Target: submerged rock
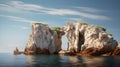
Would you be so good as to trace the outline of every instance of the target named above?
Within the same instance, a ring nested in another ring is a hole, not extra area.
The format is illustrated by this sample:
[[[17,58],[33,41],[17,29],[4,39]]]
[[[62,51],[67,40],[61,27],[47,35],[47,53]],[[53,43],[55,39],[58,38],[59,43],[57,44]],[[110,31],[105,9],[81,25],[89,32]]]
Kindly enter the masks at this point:
[[[55,27],[55,29],[51,29],[48,25],[40,23],[33,23],[32,26],[32,32],[29,38],[29,40],[25,49],[24,53],[27,54],[49,54],[50,52],[50,54],[54,53],[58,53],[61,49],[61,45],[62,43],[61,38],[64,33],[61,31],[60,32],[60,27],[58,31]]]
[[[83,56],[83,54],[85,54],[97,56],[100,55],[107,53],[108,53],[114,50],[118,44],[116,40],[113,39],[112,35],[107,33],[105,28],[93,25],[89,25],[85,23],[73,23],[69,22],[66,27],[63,28],[63,29],[65,32],[67,36],[68,40],[68,50],[72,52],[78,53],[81,52]]]

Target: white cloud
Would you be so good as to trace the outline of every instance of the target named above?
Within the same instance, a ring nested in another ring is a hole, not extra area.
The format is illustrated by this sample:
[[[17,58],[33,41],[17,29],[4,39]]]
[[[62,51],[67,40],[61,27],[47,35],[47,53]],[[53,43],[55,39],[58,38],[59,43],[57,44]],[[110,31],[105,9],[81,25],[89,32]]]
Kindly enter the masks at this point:
[[[13,16],[1,15],[0,16],[0,17],[4,17],[9,19],[13,21],[24,22],[28,22],[29,23],[34,22],[38,22],[40,21],[35,21],[26,19],[24,18]]]
[[[7,3],[8,5],[13,7],[17,9],[24,10],[33,10],[38,11],[38,10],[43,8],[43,7],[38,5],[32,4],[26,4],[21,1],[11,1],[9,5],[9,3]]]
[[[95,13],[96,12],[105,12],[105,10],[96,9],[96,8],[84,7],[75,7],[82,11]]]
[[[31,11],[40,11],[38,10],[42,8],[42,7],[38,5],[32,4],[26,4],[21,1],[11,1],[9,2],[8,0],[8,2],[4,4],[0,4],[0,11],[4,11],[16,13],[34,13]]]
[[[82,17],[90,19],[101,20],[107,20],[111,19],[107,17],[107,16],[95,14],[93,13],[94,14],[90,13],[89,12],[98,12],[99,10],[93,8],[85,7],[78,7],[84,11],[82,12],[83,11],[79,11],[71,9],[63,9],[49,8],[45,7],[40,5],[32,4],[25,3],[21,1],[11,1],[11,2],[4,4],[0,4],[0,8],[2,8],[0,10],[10,11],[13,12],[11,11],[16,12],[25,12],[38,13],[42,13],[52,15],[64,16],[67,15],[75,16]],[[84,12],[85,10],[86,12]],[[90,11],[88,12],[86,11]]]
[[[67,15],[77,15],[79,12],[68,9],[50,9],[50,8],[47,10],[42,12],[48,13],[46,14],[57,15],[62,15],[60,16]]]
[[[68,15],[72,15],[76,16],[83,17],[91,19],[106,20],[109,20],[109,18],[105,16],[101,15],[97,15],[89,13],[82,12],[68,9],[50,9],[52,10],[48,9],[50,10],[42,11],[48,14],[55,15],[62,15],[60,16]]]

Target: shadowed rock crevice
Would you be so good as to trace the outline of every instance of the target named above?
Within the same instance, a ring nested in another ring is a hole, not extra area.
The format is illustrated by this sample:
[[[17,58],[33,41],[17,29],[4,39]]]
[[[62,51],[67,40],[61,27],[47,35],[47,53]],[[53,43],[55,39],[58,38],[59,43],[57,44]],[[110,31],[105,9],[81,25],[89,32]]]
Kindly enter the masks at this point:
[[[80,48],[79,51],[81,51],[81,45],[83,45],[85,40],[84,35],[79,32],[79,37],[78,48]]]

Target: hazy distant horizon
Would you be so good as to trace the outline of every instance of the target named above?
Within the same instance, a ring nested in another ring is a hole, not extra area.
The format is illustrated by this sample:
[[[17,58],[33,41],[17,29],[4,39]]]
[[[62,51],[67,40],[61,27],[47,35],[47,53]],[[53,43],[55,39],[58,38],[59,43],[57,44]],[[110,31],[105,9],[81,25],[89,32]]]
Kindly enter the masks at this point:
[[[86,0],[80,1],[82,0],[68,0],[70,1],[62,0],[23,0],[0,0],[0,39],[0,52],[13,52],[13,51],[17,46],[20,50],[24,50],[25,47],[29,39],[29,36],[31,32],[31,23],[34,22],[40,22],[48,24],[50,26],[58,26],[62,27],[66,25],[67,22],[78,22],[82,21],[87,23],[101,26],[107,29],[107,32],[112,34],[115,40],[117,40],[119,44],[120,42],[120,22],[119,24],[120,18],[120,10],[119,5],[120,7],[120,1],[116,0],[92,0],[90,1]],[[62,45],[62,49],[67,49],[67,41],[65,35],[62,40],[64,45]]]

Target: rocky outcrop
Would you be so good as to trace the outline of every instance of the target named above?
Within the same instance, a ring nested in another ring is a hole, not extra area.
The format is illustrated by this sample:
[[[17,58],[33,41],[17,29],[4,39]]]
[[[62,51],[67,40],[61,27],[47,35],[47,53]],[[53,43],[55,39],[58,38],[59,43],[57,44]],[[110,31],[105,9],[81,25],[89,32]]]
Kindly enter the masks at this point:
[[[16,48],[14,51],[14,55],[16,55],[21,54],[21,53],[17,47]]]
[[[85,23],[73,23],[69,22],[66,27],[63,28],[63,29],[65,32],[67,36],[68,40],[68,50],[72,52],[79,53],[80,51],[82,55],[92,55],[96,56],[111,52],[112,51],[115,49],[118,44],[116,40],[113,39],[112,35],[107,33],[105,28],[93,25],[89,25]]]
[[[32,26],[32,32],[29,38],[29,40],[25,49],[24,53],[27,54],[47,54],[58,53],[61,49],[61,45],[62,43],[61,38],[64,33],[65,32],[60,31],[60,28],[58,27],[50,28],[48,25],[40,23],[33,23]]]

